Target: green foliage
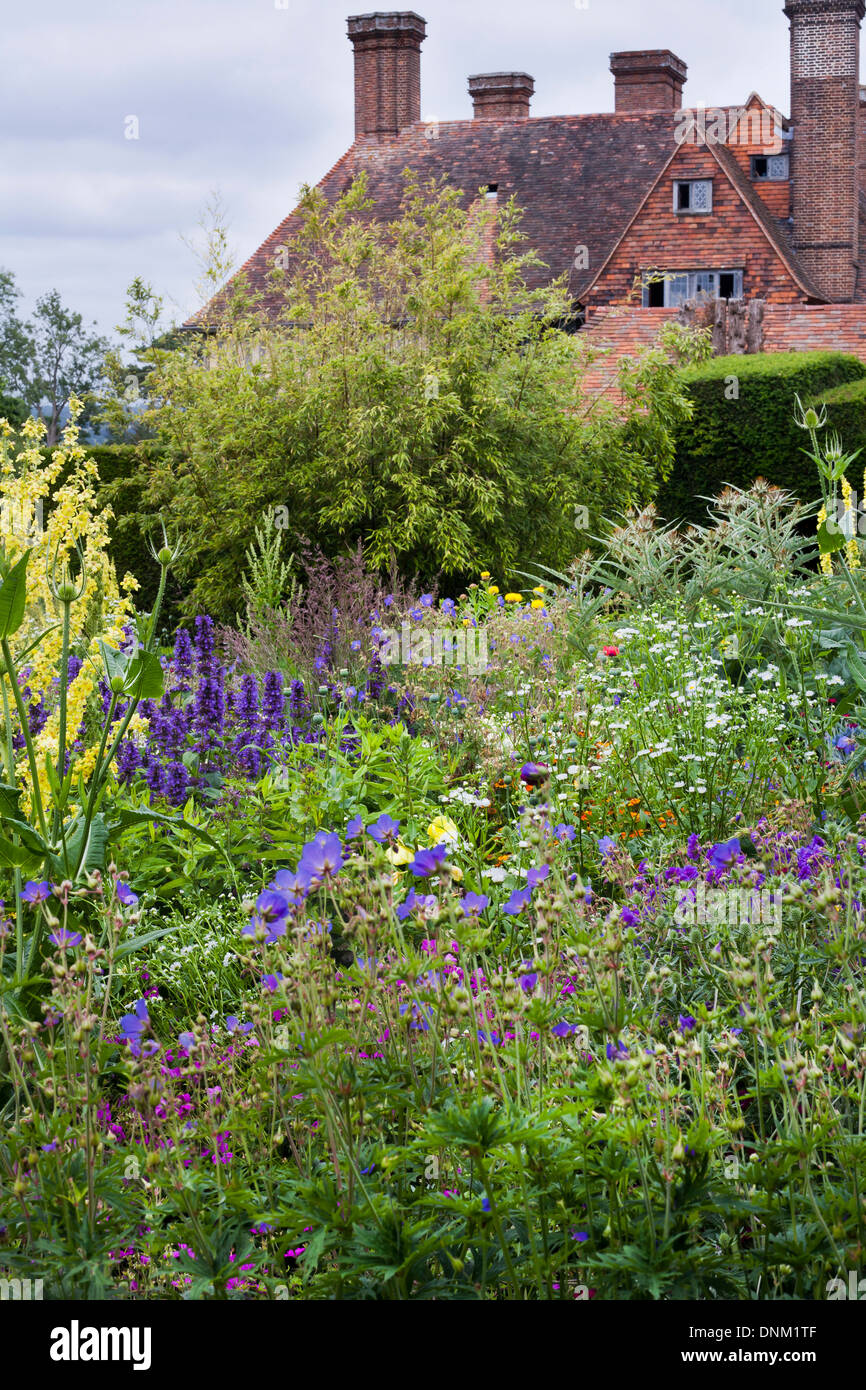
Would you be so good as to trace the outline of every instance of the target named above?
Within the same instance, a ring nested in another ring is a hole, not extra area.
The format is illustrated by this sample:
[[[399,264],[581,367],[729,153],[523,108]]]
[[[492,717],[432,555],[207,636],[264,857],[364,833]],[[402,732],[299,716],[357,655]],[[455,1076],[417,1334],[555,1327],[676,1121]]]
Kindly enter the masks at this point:
[[[847,450],[853,452],[859,449],[866,449],[866,377],[861,377],[824,392],[809,401],[811,405],[825,404],[827,410],[828,426],[842,436]]]
[[[656,498],[660,514],[670,520],[705,521],[707,503],[697,499],[716,496],[728,484],[747,489],[758,474],[808,503],[819,496],[814,467],[803,451],[804,438],[793,419],[795,398],[824,399],[824,394],[845,384],[866,381],[866,365],[851,355],[832,352],[733,355],[685,369],[680,380],[695,408],[692,417],[676,427],[676,461],[671,476]]]
[[[242,591],[250,616],[262,619],[286,603],[286,619],[290,624],[292,604],[297,592],[298,584],[292,573],[295,556],[290,556],[287,561],[282,558],[283,531],[276,523],[281,519],[272,508],[265,516],[263,523],[255,529],[253,540],[246,552],[247,572],[242,579]]]
[[[463,208],[458,190],[417,186],[408,174],[403,209],[393,226],[370,222],[364,179],[331,208],[312,191],[303,203],[302,227],[286,269],[273,272],[274,317],[264,322],[241,279],[206,311],[210,333],[174,353],[153,353],[151,424],[171,450],[150,472],[149,499],[169,508],[187,539],[186,573],[193,583],[187,610],[233,616],[240,606],[244,555],[265,512],[275,505],[288,508],[290,551],[305,537],[329,555],[344,554],[362,541],[369,564],[384,570],[394,558],[403,574],[464,584],[482,565],[505,576],[529,557],[565,564],[578,548],[575,507],[596,518],[613,495],[625,505],[650,498],[672,459],[671,430],[688,412],[673,364],[664,349],[623,370],[626,425],[603,401],[589,404],[578,394],[584,352],[578,338],[559,329],[573,311],[561,284],[531,291],[526,279],[540,264],[525,247],[515,206]]]

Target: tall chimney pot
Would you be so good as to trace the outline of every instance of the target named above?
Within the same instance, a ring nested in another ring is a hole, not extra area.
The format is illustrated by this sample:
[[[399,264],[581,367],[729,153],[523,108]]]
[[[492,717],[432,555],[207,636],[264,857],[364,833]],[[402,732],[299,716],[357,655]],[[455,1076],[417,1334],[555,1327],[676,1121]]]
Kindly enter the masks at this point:
[[[395,136],[404,128],[420,120],[421,107],[420,86],[420,50],[426,34],[426,21],[414,12],[377,12],[348,18],[348,35],[354,47],[355,77],[355,137],[379,140]]]
[[[851,301],[855,292],[859,246],[858,184],[860,100],[859,83],[859,27],[866,11],[864,0],[788,0],[783,9],[790,22],[793,248],[818,288],[833,302]]]

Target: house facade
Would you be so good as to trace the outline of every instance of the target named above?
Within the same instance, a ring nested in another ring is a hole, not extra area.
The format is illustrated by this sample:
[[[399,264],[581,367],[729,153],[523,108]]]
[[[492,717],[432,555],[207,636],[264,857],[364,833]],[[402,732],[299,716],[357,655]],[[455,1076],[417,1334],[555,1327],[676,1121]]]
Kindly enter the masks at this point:
[[[469,76],[473,118],[433,122],[421,120],[421,70],[426,21],[414,12],[376,12],[347,20],[355,67],[355,134],[350,148],[318,184],[327,199],[337,199],[364,172],[377,216],[389,220],[398,214],[407,167],[424,179],[443,177],[472,201],[482,189],[490,200],[514,198],[524,211],[523,229],[547,266],[545,276],[565,276],[590,332],[624,350],[646,340],[664,319],[694,300],[715,306],[748,300],[760,304],[758,349],[840,346],[866,357],[866,88],[859,87],[859,47],[865,0],[788,0],[783,9],[790,28],[791,88],[789,117],[751,93],[741,104],[709,109],[684,103],[687,64],[667,48],[611,54],[612,112],[535,118],[530,111],[536,83],[525,71]],[[270,272],[291,247],[299,216],[293,211],[269,236],[241,270],[267,306]]]

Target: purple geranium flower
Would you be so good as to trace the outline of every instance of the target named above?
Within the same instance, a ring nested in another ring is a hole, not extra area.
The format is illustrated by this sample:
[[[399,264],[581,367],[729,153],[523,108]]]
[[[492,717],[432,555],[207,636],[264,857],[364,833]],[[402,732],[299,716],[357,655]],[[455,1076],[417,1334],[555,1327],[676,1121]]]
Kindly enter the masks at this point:
[[[610,853],[616,849],[616,843],[614,839],[608,835],[598,840],[598,847],[603,857]]]
[[[538,971],[532,971],[530,962],[523,962],[524,973],[519,976],[519,983],[522,989],[526,993],[532,993],[538,981]]]
[[[534,889],[540,883],[546,879],[550,872],[550,866],[546,864],[542,865],[543,866],[530,868],[527,874],[527,884],[530,889]]]
[[[52,885],[46,881],[38,883],[29,879],[20,893],[20,897],[23,902],[33,905],[46,901],[52,895]]]
[[[81,933],[73,932],[64,927],[61,927],[50,933],[49,939],[57,946],[69,949],[80,944],[82,937]]]
[[[231,1015],[226,1017],[226,1027],[230,1034],[237,1032],[243,1034],[249,1033],[254,1026],[252,1022],[240,1023],[236,1016]]]
[[[681,1033],[685,1034],[695,1029],[697,1025],[695,1017],[691,1015],[679,1015],[678,1020],[678,1028]]]
[[[122,1040],[127,1042],[133,1055],[138,1056],[141,1051],[141,1040],[149,1022],[149,1014],[145,1000],[141,999],[134,1005],[134,1012],[123,1016],[120,1022]]]
[[[443,862],[449,849],[446,844],[442,843],[432,848],[419,851],[409,865],[410,871],[417,877],[426,877],[435,872]]]
[[[459,905],[465,915],[470,916],[477,916],[486,910],[489,904],[489,898],[483,895],[467,892],[464,896]]]
[[[714,844],[709,850],[707,856],[712,867],[720,872],[729,867],[741,852],[739,838],[733,837],[730,841]]]
[[[542,785],[548,780],[550,775],[548,767],[544,765],[530,762],[523,765],[520,770],[520,779],[528,785],[535,787]]]
[[[625,1060],[629,1055],[628,1050],[622,1042],[618,1040],[614,1043],[608,1043],[606,1046],[606,1055],[609,1060],[613,1061],[618,1060]]]
[[[381,844],[388,840],[396,839],[400,826],[400,822],[383,813],[378,820],[367,828],[367,834],[377,842]]]
[[[257,913],[264,922],[268,923],[282,920],[288,915],[290,906],[288,899],[281,892],[266,889],[258,897],[255,904]]]
[[[299,874],[307,874],[317,879],[336,873],[342,865],[342,846],[339,838],[335,833],[319,832],[312,840],[304,846],[299,863],[298,870]]]
[[[136,906],[139,901],[138,897],[125,882],[118,882],[116,890],[118,899],[124,906]]]
[[[517,915],[526,907],[528,907],[531,901],[531,889],[527,889],[515,890],[502,908],[503,912],[509,915]]]

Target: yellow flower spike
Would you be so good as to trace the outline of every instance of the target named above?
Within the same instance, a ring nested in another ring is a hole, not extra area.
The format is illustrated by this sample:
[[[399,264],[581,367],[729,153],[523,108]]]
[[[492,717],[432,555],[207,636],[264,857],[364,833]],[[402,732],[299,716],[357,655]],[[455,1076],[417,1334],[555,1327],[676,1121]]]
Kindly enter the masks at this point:
[[[87,648],[89,656],[99,663],[98,636],[117,649],[124,641],[123,629],[132,616],[131,591],[138,584],[130,575],[120,587],[108,554],[109,509],[97,507],[98,469],[79,441],[77,419],[81,404],[73,400],[61,447],[46,458],[40,453],[45,424],[31,417],[23,424],[18,451],[5,432],[0,432],[0,509],[23,523],[7,528],[5,539],[7,558],[14,564],[28,547],[33,552],[28,571],[26,616],[15,645],[22,648],[60,616],[49,584],[48,569],[56,553],[59,567],[71,560],[77,540],[83,544],[87,558],[83,594],[72,610],[73,642],[81,644],[83,621],[97,622]],[[71,751],[81,724],[90,711],[99,716],[95,669],[87,659],[68,691],[67,751]],[[59,623],[28,656],[28,684],[33,692],[50,692],[61,654],[62,634]],[[56,759],[60,712],[49,697],[48,720],[35,741],[44,805],[50,810],[51,796],[43,764],[46,755]],[[100,730],[98,717],[93,721],[94,743],[73,755],[75,774],[88,782],[96,761]],[[28,806],[33,798],[27,760],[19,757],[16,771]],[[62,487],[55,486],[65,467],[69,473]],[[37,534],[25,534],[35,522]],[[39,507],[44,510],[39,529]]]
[[[832,555],[828,552],[820,555],[820,569],[824,575],[832,575],[833,571],[832,560]],[[817,516],[817,528],[820,532],[820,528],[827,519],[827,512],[826,507],[822,504]]]

